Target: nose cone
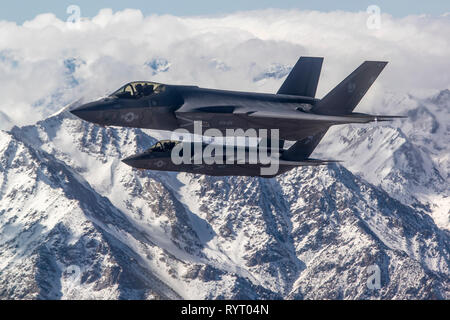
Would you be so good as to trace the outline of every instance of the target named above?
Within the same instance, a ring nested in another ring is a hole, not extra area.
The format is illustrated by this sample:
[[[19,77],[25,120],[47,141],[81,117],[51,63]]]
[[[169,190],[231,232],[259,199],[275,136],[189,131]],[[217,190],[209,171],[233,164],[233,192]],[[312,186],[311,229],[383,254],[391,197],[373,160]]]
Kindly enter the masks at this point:
[[[74,115],[86,121],[103,126],[115,126],[130,127],[145,128],[147,125],[146,119],[151,119],[150,111],[145,108],[146,104],[135,107],[129,107],[127,104],[123,105],[118,99],[112,98],[106,98],[104,99],[86,104],[70,111]]]
[[[77,108],[70,111],[71,113],[80,118],[86,121],[95,123],[99,123],[99,116],[100,112],[97,108],[102,104],[98,102],[93,102],[91,103],[85,104]]]
[[[138,155],[134,155],[129,157],[122,160],[122,162],[132,167],[140,169],[148,169],[150,164],[150,160],[151,156],[145,154],[142,154]]]
[[[135,167],[136,162],[136,158],[138,157],[134,156],[130,156],[132,157],[128,157],[122,160],[121,161],[126,164],[132,167]]]

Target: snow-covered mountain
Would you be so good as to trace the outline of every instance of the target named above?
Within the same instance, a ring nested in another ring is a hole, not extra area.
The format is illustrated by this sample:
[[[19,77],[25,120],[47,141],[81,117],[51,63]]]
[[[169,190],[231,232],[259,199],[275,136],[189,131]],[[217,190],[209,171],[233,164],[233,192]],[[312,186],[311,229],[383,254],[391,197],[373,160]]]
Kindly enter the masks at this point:
[[[274,63],[269,66],[269,67],[253,77],[253,81],[256,82],[263,80],[272,78],[275,79],[281,79],[287,75],[288,75],[292,69],[293,68],[288,66]]]
[[[314,156],[326,156],[344,160],[346,168],[373,184],[381,187],[393,197],[406,204],[429,213],[440,227],[450,230],[450,189],[449,185],[450,169],[450,90],[446,89],[434,96],[424,99],[415,98],[410,96],[387,95],[382,104],[374,109],[373,113],[407,115],[407,119],[395,122],[391,125],[384,125],[374,124],[370,126],[352,125],[333,128],[319,146]]]
[[[237,177],[218,177],[133,170],[119,161],[123,158],[144,150],[155,140],[147,133],[139,129],[103,128],[78,120],[65,110],[32,126],[18,127],[0,134],[0,298],[109,299],[193,299],[233,298],[254,299],[313,299],[317,298],[346,299],[450,299],[450,236],[448,220],[449,91],[428,99],[390,97],[383,105],[408,105],[409,118],[401,122],[370,127],[345,126],[331,130],[316,153],[346,160],[343,165],[312,168],[299,168],[273,179]],[[379,274],[380,286],[369,285]]]

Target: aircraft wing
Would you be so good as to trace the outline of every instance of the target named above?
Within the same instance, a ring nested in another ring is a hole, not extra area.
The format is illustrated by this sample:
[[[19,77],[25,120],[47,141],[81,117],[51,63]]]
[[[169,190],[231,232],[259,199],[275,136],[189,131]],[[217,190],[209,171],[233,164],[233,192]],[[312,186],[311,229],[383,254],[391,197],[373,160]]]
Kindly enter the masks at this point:
[[[356,123],[366,123],[376,121],[388,121],[399,118],[405,118],[401,116],[380,116],[364,114],[354,114],[335,116],[337,115],[324,115],[311,113],[307,113],[300,111],[294,110],[289,111],[262,111],[248,112],[246,113],[249,117],[270,119],[300,120],[321,123],[337,124]]]

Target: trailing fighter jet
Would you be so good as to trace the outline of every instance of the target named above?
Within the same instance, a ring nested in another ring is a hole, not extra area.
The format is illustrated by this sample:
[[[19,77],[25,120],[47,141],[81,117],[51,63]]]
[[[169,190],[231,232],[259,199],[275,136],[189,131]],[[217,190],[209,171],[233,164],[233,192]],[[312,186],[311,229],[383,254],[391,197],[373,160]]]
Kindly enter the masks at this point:
[[[215,176],[260,176],[266,178],[270,178],[286,172],[296,167],[303,166],[318,166],[340,161],[331,160],[305,159],[293,161],[283,160],[283,153],[289,151],[281,148],[275,150],[270,147],[265,147],[264,153],[260,153],[261,146],[256,147],[235,145],[231,146],[232,152],[228,152],[226,144],[221,144],[215,145],[202,142],[189,142],[169,140],[157,141],[153,146],[143,153],[121,160],[126,164],[141,170],[147,170],[185,172],[210,175]],[[184,164],[181,162],[183,154],[186,150],[189,154]],[[207,147],[216,152],[206,153]],[[179,161],[174,160],[176,155],[180,156]],[[220,149],[220,156],[216,153]],[[252,162],[252,154],[254,157]]]
[[[322,65],[323,58],[313,57],[301,57],[293,68],[276,94],[229,91],[203,88],[192,86],[169,85],[145,81],[128,83],[107,97],[97,101],[89,103],[71,111],[75,115],[85,120],[104,126],[121,126],[173,131],[182,128],[192,133],[196,133],[196,123],[200,122],[202,131],[198,134],[204,134],[207,129],[214,128],[225,134],[228,129],[258,129],[279,130],[278,143],[283,150],[284,140],[297,141],[292,147],[282,151],[281,161],[308,162],[309,157],[329,128],[333,125],[356,123],[366,123],[374,121],[388,121],[399,117],[391,116],[378,116],[352,112],[388,62],[374,61],[366,61],[320,100],[315,97]]]

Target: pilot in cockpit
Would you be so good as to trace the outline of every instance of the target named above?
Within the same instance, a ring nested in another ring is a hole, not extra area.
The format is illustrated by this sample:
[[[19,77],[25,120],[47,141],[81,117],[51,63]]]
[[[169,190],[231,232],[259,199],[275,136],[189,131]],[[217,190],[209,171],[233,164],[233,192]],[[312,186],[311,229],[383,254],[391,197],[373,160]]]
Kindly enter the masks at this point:
[[[144,86],[143,88],[142,84],[138,84],[135,86],[136,92],[136,96],[138,97],[142,97],[144,94]]]
[[[158,141],[154,146],[149,149],[150,152],[170,152],[178,142],[176,141]]]
[[[153,85],[145,84],[143,88],[143,92],[144,96],[146,96],[151,95],[154,91],[154,87]]]

